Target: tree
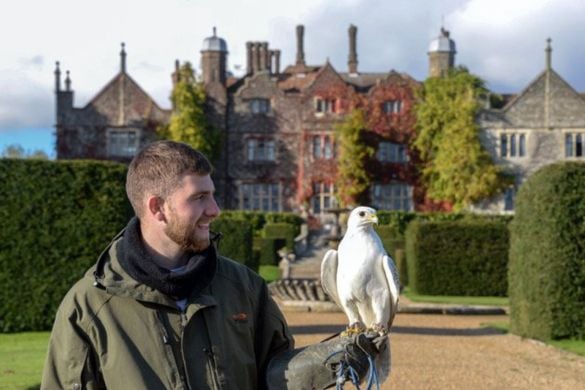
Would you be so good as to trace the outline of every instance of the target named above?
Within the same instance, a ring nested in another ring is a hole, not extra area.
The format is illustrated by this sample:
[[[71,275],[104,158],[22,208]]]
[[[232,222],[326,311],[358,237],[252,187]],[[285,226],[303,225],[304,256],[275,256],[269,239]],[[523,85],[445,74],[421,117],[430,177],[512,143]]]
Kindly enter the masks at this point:
[[[445,77],[426,79],[419,94],[419,101],[415,107],[417,132],[414,144],[422,160],[422,180],[431,199],[451,202],[455,210],[460,210],[480,200],[495,195],[508,183],[500,168],[494,164],[489,154],[481,144],[476,119],[480,107],[478,100],[486,91],[482,80],[469,73],[467,69],[461,67],[453,70]]]
[[[5,146],[0,156],[2,158],[28,159],[38,159],[49,160],[49,157],[46,152],[40,149],[37,149],[33,151],[25,151],[21,145],[17,144],[11,144],[6,146]]]
[[[210,124],[207,118],[205,110],[206,96],[202,83],[196,81],[191,63],[187,62],[180,67],[177,81],[172,92],[171,99],[174,109],[169,125],[161,131],[162,135],[166,138],[177,141],[186,143],[205,154],[212,161],[216,161],[219,157],[221,145],[221,134],[219,130]]]
[[[374,148],[366,143],[364,139],[364,135],[367,125],[364,111],[361,109],[354,109],[337,129],[338,156],[337,195],[341,205],[346,206],[365,202],[371,183],[371,178],[366,169],[366,163],[375,153]]]

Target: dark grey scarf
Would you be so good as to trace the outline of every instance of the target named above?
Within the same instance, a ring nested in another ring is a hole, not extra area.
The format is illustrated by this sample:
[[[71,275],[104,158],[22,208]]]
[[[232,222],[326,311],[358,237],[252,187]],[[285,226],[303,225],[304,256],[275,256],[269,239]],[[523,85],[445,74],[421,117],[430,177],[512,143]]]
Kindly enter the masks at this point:
[[[117,256],[122,267],[132,278],[161,292],[175,299],[183,299],[197,294],[210,283],[215,274],[217,266],[217,258],[215,246],[211,245],[203,251],[188,253],[189,259],[184,270],[176,273],[160,266],[156,263],[145,247],[141,236],[139,220],[134,217],[128,224],[117,247]]]

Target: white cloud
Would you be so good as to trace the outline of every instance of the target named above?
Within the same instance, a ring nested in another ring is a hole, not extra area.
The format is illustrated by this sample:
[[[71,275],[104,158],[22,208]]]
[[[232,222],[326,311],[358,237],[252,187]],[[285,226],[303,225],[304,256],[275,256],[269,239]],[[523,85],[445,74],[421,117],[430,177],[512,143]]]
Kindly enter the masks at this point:
[[[54,62],[60,59],[63,71],[70,69],[77,106],[82,106],[119,71],[120,42],[126,42],[128,72],[163,107],[168,108],[174,59],[187,60],[198,66],[202,40],[217,26],[218,32],[228,43],[230,68],[240,65],[245,68],[245,42],[249,40],[269,41],[271,47],[282,49],[282,67],[295,60],[295,24],[305,24],[305,51],[308,64],[322,63],[328,58],[339,71],[347,71],[348,27],[352,23],[358,26],[358,57],[360,70],[381,72],[394,69],[408,73],[420,80],[427,75],[427,50],[430,40],[437,35],[443,17],[458,46],[457,62],[464,64],[498,90],[518,91],[543,69],[545,38],[553,37],[553,67],[579,90],[585,90],[585,53],[581,39],[585,34],[585,3],[581,0],[392,0],[298,0],[294,2],[267,0],[103,0],[96,2],[73,0],[20,0],[3,7],[4,20],[0,24],[0,36],[13,38],[4,40],[0,57],[0,129],[31,124],[51,126],[54,120],[53,80]]]

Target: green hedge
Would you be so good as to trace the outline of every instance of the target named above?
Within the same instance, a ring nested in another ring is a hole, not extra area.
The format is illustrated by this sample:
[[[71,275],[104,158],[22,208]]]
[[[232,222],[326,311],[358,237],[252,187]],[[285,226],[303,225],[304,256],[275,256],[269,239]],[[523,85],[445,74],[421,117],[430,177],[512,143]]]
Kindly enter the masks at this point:
[[[212,223],[212,230],[216,232],[220,232],[222,236],[219,247],[219,254],[230,258],[247,266],[257,272],[259,266],[258,259],[253,254],[253,233],[251,224],[248,221],[235,219],[220,215],[221,216]]]
[[[453,221],[426,221],[416,220],[409,224],[406,233],[406,256],[409,286],[415,293],[431,295],[505,296],[507,291],[507,263],[509,239],[507,223],[499,219],[475,217]]]
[[[545,167],[530,177],[521,187],[516,200],[515,219],[511,225],[511,242],[509,276],[509,285],[511,316],[511,332],[522,336],[544,340],[567,338],[585,339],[585,163],[567,162]]]
[[[293,251],[295,246],[295,239],[298,234],[299,229],[295,226],[291,224],[287,223],[267,223],[264,227],[262,234],[263,238],[281,238],[285,239],[285,245],[289,251]]]
[[[260,253],[260,265],[278,265],[280,259],[278,255],[278,250],[279,250],[286,246],[286,240],[283,238],[262,238],[261,242]]]
[[[221,215],[227,218],[247,221],[251,224],[255,236],[260,236],[263,228],[268,223],[288,223],[294,225],[300,232],[300,226],[303,222],[302,218],[296,214],[288,212],[270,212],[254,211],[232,210],[223,210]]]
[[[96,260],[98,256],[114,235],[122,229],[133,214],[126,197],[124,187],[126,167],[119,164],[84,161],[66,161],[17,160],[1,159],[0,164],[0,219],[3,223],[0,232],[0,331],[7,332],[50,329],[59,303],[70,288]]]

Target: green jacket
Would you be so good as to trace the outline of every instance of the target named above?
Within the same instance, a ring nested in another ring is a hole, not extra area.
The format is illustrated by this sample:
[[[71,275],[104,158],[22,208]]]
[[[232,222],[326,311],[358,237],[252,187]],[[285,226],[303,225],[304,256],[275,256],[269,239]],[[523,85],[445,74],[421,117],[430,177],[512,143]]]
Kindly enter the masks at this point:
[[[269,360],[278,353],[293,348],[293,341],[282,314],[270,296],[263,280],[247,268],[231,260],[218,256],[217,272],[212,281],[199,295],[189,297],[187,309],[182,313],[170,297],[131,278],[121,267],[116,256],[117,239],[101,256],[97,264],[68,292],[58,311],[52,333],[41,385],[41,389],[194,389],[265,389],[265,373]]]

